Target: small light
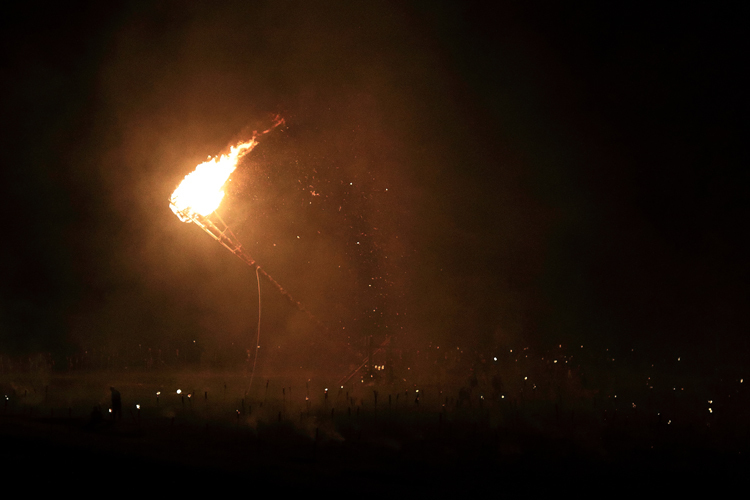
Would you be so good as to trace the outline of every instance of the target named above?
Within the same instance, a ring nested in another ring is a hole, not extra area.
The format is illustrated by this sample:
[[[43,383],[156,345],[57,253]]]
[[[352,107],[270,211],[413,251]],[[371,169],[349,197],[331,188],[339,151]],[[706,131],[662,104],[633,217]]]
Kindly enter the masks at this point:
[[[136,404],[136,407],[139,411],[140,409],[140,405],[138,404]]]
[[[177,389],[176,393],[179,394],[181,394],[182,390],[181,392],[181,389]]]

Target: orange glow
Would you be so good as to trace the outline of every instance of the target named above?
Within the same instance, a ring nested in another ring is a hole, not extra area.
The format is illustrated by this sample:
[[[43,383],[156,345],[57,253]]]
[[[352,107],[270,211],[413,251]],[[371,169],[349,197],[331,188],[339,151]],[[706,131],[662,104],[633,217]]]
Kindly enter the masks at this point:
[[[230,176],[235,170],[240,159],[258,144],[254,137],[249,141],[231,147],[229,154],[208,160],[198,165],[193,172],[187,175],[173,193],[170,199],[170,209],[184,222],[190,222],[195,215],[208,216],[218,208],[224,196],[224,187]]]

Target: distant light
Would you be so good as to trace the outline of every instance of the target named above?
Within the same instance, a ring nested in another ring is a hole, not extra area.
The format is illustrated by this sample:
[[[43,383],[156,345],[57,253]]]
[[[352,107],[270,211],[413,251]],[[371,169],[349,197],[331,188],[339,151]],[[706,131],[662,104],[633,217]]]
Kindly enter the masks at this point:
[[[139,411],[140,409],[140,405],[138,404],[136,404],[136,407]]]
[[[182,390],[181,392],[181,389],[177,389],[176,393],[179,394],[181,394]]]
[[[492,358],[495,360],[493,361],[497,361],[497,357]]]

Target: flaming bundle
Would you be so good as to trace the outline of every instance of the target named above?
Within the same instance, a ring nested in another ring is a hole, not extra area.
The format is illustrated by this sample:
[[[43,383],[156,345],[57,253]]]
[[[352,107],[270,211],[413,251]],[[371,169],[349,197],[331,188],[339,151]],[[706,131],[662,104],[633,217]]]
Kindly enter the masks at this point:
[[[216,211],[225,195],[224,188],[240,159],[251,151],[258,143],[258,137],[264,135],[284,121],[278,117],[273,126],[260,134],[256,134],[248,141],[231,147],[229,154],[211,159],[197,166],[195,170],[186,176],[170,197],[170,208],[182,222],[194,223],[248,265],[253,268],[269,282],[292,304],[307,315],[317,324],[325,328],[302,304],[294,299],[284,288],[262,269],[248,253],[244,251],[240,242]]]

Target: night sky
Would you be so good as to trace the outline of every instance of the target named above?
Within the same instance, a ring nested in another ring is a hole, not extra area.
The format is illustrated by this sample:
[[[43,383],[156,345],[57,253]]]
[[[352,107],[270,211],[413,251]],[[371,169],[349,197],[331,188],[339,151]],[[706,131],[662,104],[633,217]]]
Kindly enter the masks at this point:
[[[1,249],[0,351],[11,356],[42,351],[67,353],[96,346],[180,346],[195,341],[201,353],[252,343],[258,314],[255,273],[196,227],[179,221],[168,207],[169,194],[197,164],[268,127],[277,113],[285,120],[237,168],[220,211],[251,256],[330,328],[320,332],[267,286],[263,290],[262,345],[316,353],[319,362],[359,344],[365,334],[397,333],[403,346],[445,343],[487,350],[506,345],[582,344],[641,350],[661,356],[705,356],[713,363],[743,363],[748,349],[747,174],[745,96],[746,42],[739,12],[716,8],[615,6],[584,10],[567,5],[551,8],[527,3],[421,2],[98,2],[75,8],[63,3],[50,10],[32,2],[1,19],[2,193],[4,240]]]

